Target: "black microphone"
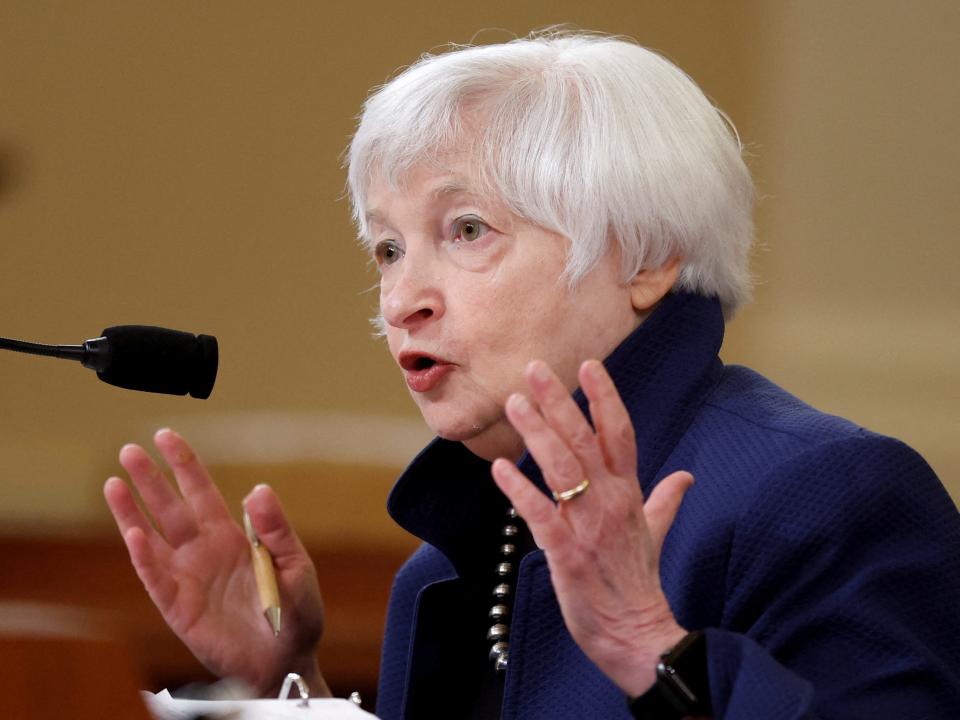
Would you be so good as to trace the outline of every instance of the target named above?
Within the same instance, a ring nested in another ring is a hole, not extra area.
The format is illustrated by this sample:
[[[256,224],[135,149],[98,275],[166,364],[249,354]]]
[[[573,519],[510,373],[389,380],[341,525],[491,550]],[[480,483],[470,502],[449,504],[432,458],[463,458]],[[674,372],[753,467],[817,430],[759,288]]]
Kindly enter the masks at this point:
[[[215,336],[199,335],[153,326],[126,325],[105,328],[100,337],[85,341],[82,345],[45,345],[4,338],[0,338],[0,348],[33,354],[77,360],[85,367],[95,370],[100,379],[115,386],[136,390],[177,395],[190,394],[193,398],[205,399],[209,397],[215,382],[218,365],[218,345]]]

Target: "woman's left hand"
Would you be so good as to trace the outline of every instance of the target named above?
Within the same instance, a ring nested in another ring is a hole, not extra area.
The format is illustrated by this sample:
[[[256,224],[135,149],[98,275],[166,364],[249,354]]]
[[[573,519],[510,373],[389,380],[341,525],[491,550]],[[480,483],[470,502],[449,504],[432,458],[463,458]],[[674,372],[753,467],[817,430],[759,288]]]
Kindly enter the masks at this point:
[[[556,375],[541,361],[530,363],[525,374],[536,408],[524,395],[513,394],[506,403],[506,414],[542,471],[547,485],[555,492],[570,490],[588,478],[588,490],[564,502],[553,503],[510,462],[501,458],[493,463],[493,478],[528,525],[536,542],[545,552],[558,602],[567,628],[584,653],[629,696],[639,696],[653,684],[659,656],[682,639],[687,632],[675,621],[660,584],[659,561],[663,540],[693,479],[688,472],[676,472],[661,480],[645,502],[637,478],[637,452],[632,422],[613,384],[600,362],[591,359],[580,366],[579,383],[588,400],[594,431]]]

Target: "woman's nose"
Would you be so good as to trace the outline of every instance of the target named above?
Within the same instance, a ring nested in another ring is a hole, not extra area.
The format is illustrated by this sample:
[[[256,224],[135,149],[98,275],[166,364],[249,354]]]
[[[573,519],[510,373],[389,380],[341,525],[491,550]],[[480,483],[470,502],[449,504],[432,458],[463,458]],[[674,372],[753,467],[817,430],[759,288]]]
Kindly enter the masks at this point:
[[[439,319],[444,310],[443,296],[439,269],[434,262],[416,257],[408,253],[392,278],[383,278],[381,285],[381,312],[386,323],[397,328],[412,329],[428,321]]]

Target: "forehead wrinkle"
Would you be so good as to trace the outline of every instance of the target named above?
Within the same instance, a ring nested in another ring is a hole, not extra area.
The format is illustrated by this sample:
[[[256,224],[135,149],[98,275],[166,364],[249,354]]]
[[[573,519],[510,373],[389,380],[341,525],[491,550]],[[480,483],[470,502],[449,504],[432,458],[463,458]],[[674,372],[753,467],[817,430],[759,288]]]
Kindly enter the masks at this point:
[[[458,177],[453,177],[438,184],[431,193],[432,197],[437,200],[441,200],[452,195],[465,194],[473,196],[475,192],[466,181]]]
[[[459,175],[456,175],[449,178],[444,179],[429,191],[429,197],[433,200],[442,200],[455,195],[464,194],[473,197],[477,197],[477,195],[468,182]],[[377,208],[369,208],[364,212],[364,217],[367,222],[376,222],[381,224],[385,224],[385,218],[383,213]]]
[[[443,162],[439,164],[424,163],[409,169],[399,177],[384,174],[383,170],[375,177],[373,185],[377,178],[387,186],[390,196],[405,195],[418,186],[417,177],[425,171],[429,175],[424,179],[428,185],[421,197],[430,202],[443,202],[458,196],[464,196],[467,200],[484,206],[499,215],[511,215],[510,209],[503,199],[483,191],[477,184],[476,180]],[[369,246],[371,242],[369,224],[374,224],[385,227],[390,225],[389,214],[376,207],[370,207],[364,210],[364,231],[363,238]],[[501,217],[500,222],[503,228],[513,225]]]

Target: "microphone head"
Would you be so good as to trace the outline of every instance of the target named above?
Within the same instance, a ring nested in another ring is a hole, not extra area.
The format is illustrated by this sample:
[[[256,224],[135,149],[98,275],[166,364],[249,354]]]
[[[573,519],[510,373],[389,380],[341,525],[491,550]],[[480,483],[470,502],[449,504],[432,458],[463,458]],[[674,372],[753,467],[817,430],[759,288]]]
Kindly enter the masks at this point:
[[[215,336],[199,335],[152,326],[127,325],[107,328],[102,332],[107,347],[97,371],[98,377],[105,382],[119,387],[136,390],[179,395],[189,394],[195,398],[205,399],[209,397],[215,382],[218,366],[218,345]]]

